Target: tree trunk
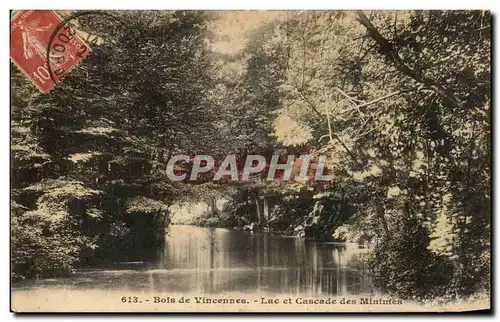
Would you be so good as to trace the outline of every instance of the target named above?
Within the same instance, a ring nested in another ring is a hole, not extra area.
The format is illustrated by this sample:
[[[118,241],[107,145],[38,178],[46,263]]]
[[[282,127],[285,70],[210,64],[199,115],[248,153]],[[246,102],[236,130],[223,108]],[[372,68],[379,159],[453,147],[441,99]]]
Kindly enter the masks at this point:
[[[467,245],[466,246],[467,240],[466,232],[467,228],[467,216],[471,213],[469,203],[472,197],[471,188],[471,181],[473,162],[473,153],[475,146],[475,123],[474,121],[470,135],[470,140],[467,161],[467,168],[466,172],[464,198],[465,201],[463,207],[463,218],[459,218],[458,222],[459,228],[459,252],[461,268],[461,274],[460,279],[462,283],[465,278],[465,274],[467,273],[469,264],[468,258]]]
[[[211,197],[210,199],[210,203],[211,211],[214,217],[215,216],[218,220],[220,225],[220,219],[218,211],[216,201],[217,203],[217,199],[215,197]]]
[[[249,215],[249,200],[248,202],[249,196],[249,189],[247,186],[245,194],[245,211],[247,220],[250,220]]]
[[[385,236],[389,241],[391,238],[391,236],[390,231],[388,226],[387,221],[385,217],[385,212],[384,208],[382,204],[378,203],[377,206],[377,215],[380,219],[381,220],[384,231]]]
[[[261,224],[262,220],[261,219],[261,214],[260,210],[259,201],[256,195],[255,198],[256,209],[258,220],[258,224]]]
[[[264,201],[263,206],[264,217],[267,224],[269,221],[269,212],[268,203],[266,197],[264,197]]]

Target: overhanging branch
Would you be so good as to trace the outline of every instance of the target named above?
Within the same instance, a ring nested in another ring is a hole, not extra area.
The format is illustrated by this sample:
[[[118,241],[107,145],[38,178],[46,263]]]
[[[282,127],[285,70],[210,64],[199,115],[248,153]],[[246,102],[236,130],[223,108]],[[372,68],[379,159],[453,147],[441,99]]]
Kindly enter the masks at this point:
[[[396,69],[400,72],[431,89],[447,101],[460,108],[460,103],[453,94],[449,92],[432,79],[413,69],[404,63],[400,58],[391,43],[383,37],[377,29],[366,16],[362,11],[358,11],[357,14],[359,22],[366,28],[368,33],[371,37],[378,45],[384,54],[394,65]]]

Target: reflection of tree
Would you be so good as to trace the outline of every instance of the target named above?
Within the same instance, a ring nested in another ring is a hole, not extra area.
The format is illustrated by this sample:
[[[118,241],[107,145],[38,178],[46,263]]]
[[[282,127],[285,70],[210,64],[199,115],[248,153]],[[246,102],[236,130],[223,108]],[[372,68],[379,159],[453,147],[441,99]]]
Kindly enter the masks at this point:
[[[208,232],[207,232],[205,240],[206,244],[205,246],[205,244],[201,246],[202,249],[206,249],[209,248],[210,250],[211,255],[212,253],[213,252],[218,252],[219,250],[218,244],[216,238],[215,229],[214,227],[210,227]]]

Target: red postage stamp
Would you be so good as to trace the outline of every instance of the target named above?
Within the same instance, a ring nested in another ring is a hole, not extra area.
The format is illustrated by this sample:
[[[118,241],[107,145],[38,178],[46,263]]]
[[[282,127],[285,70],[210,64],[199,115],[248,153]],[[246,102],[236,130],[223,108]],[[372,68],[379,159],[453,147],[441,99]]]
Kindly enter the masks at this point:
[[[50,92],[56,85],[58,81],[88,55],[90,49],[81,38],[80,39],[71,25],[60,26],[63,20],[52,11],[43,11],[25,10],[17,13],[11,21],[11,40],[10,57],[17,67],[38,87],[41,92],[46,93]],[[53,34],[57,31],[56,35]]]

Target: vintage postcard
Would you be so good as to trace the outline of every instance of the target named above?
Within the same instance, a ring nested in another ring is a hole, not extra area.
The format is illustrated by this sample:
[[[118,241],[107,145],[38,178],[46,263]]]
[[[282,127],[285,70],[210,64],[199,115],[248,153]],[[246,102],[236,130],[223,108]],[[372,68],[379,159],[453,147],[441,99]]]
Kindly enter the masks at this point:
[[[11,78],[11,311],[18,312],[457,312],[490,310],[491,254],[491,46],[492,20],[489,10],[373,11],[279,11],[15,10],[11,12],[10,36]]]

